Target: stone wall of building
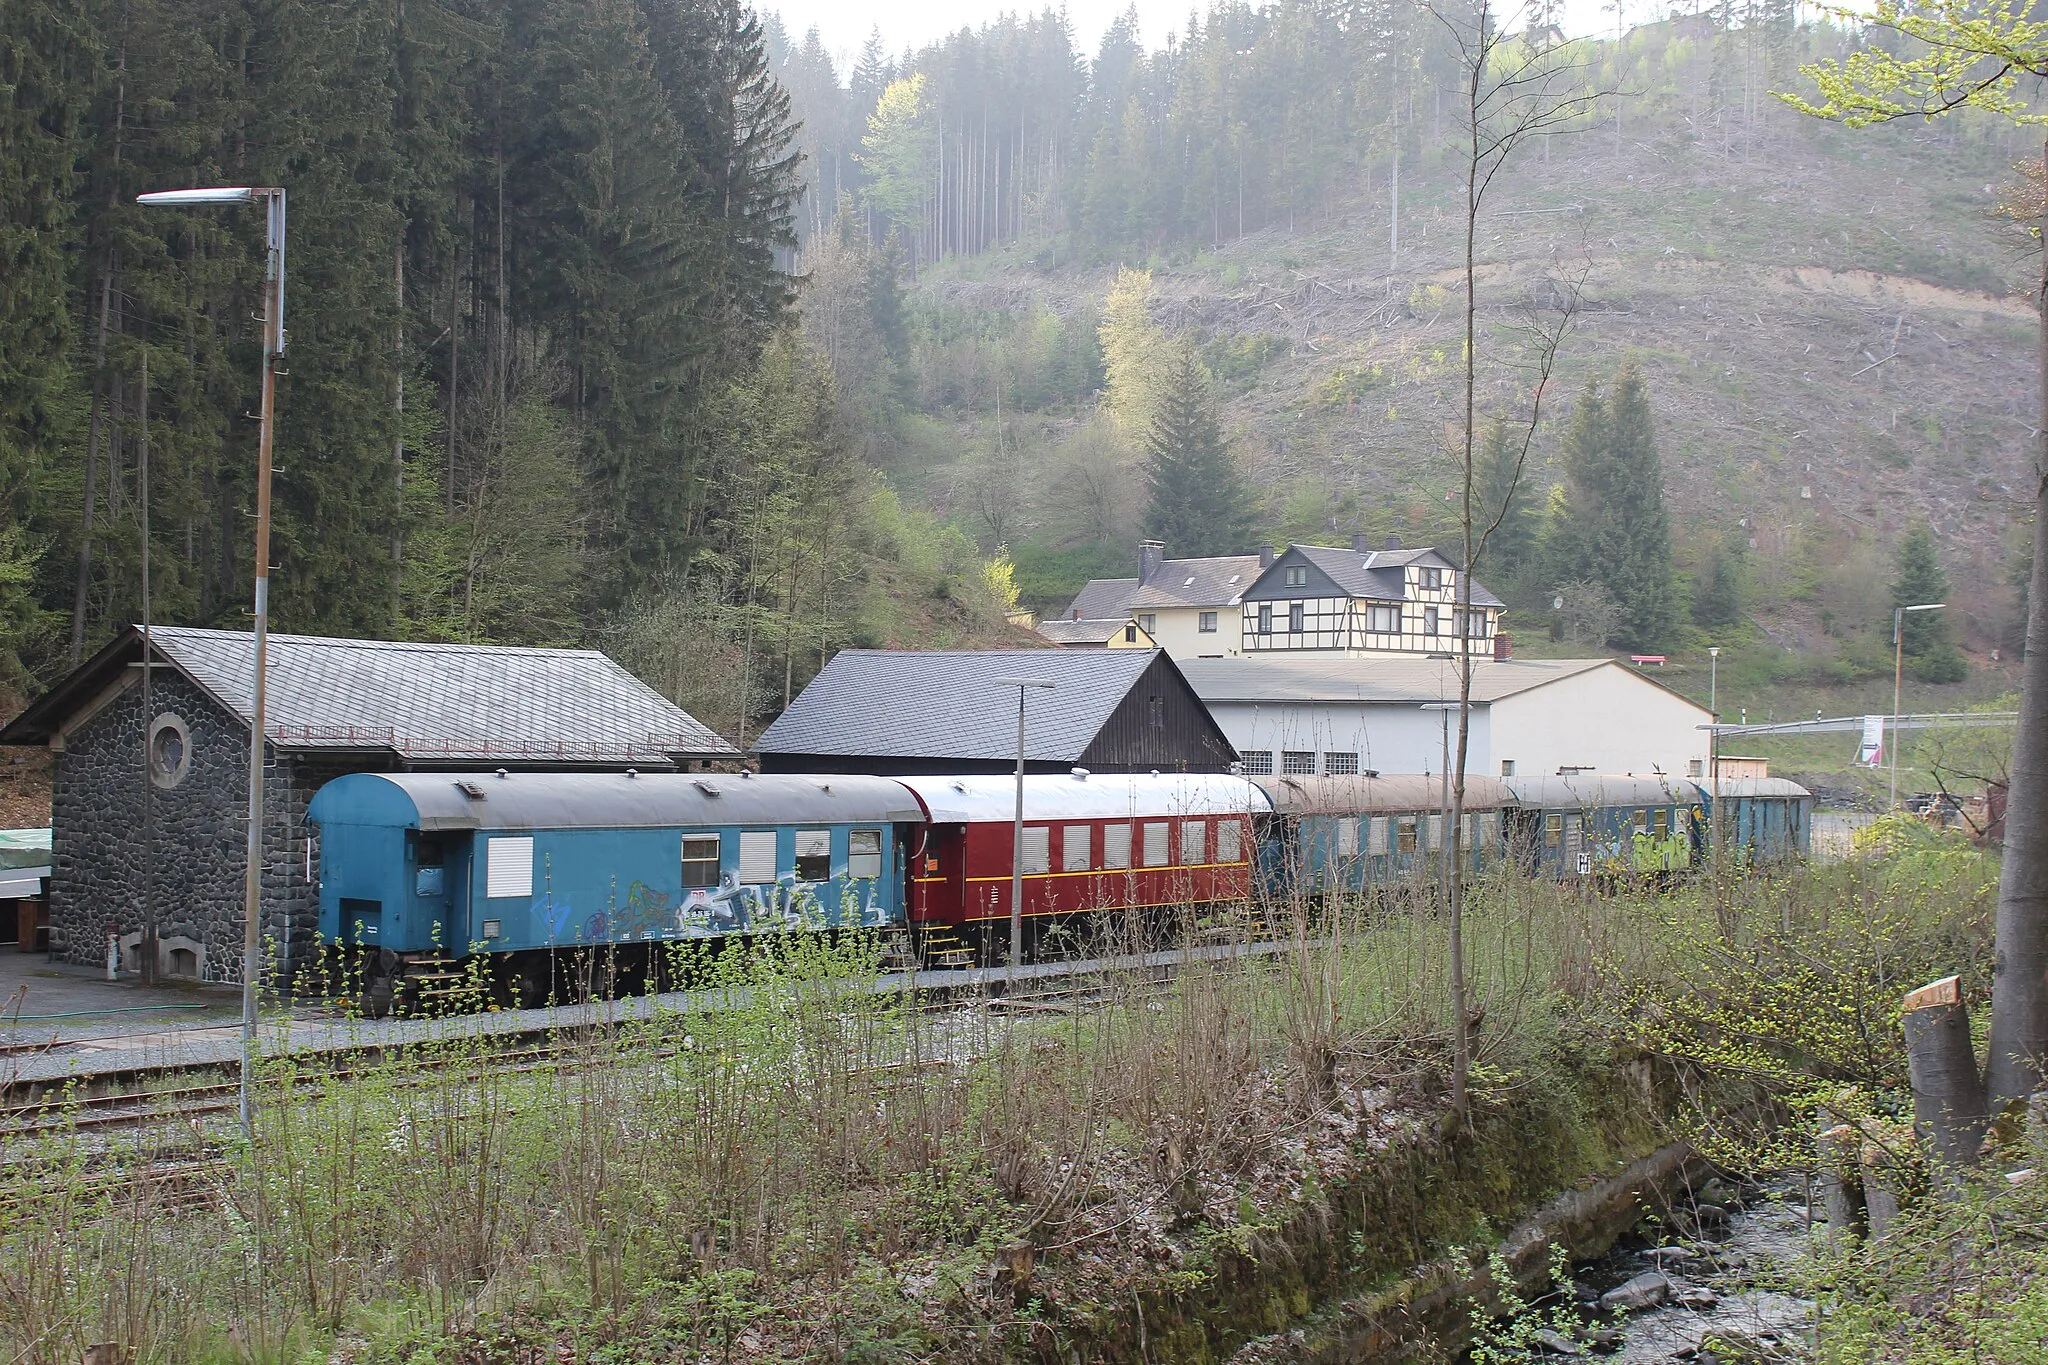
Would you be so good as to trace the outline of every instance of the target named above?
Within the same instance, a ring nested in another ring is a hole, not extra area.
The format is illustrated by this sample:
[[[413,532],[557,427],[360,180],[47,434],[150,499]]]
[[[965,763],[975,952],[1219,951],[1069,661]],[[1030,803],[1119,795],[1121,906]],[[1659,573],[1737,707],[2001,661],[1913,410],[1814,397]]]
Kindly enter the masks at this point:
[[[119,693],[68,731],[54,761],[51,946],[65,960],[93,965],[105,961],[107,938],[141,931],[147,907],[153,907],[159,939],[186,938],[203,945],[202,977],[217,982],[241,981],[249,730],[175,670],[160,665],[153,673],[149,714],[145,716],[139,670],[131,668]],[[317,858],[310,849],[304,815],[312,794],[330,778],[370,765],[273,753],[266,774],[263,897],[267,974],[273,982],[311,960],[318,930]],[[145,814],[144,737],[149,720],[168,714],[182,720],[189,740],[189,763],[174,787],[150,786]]]

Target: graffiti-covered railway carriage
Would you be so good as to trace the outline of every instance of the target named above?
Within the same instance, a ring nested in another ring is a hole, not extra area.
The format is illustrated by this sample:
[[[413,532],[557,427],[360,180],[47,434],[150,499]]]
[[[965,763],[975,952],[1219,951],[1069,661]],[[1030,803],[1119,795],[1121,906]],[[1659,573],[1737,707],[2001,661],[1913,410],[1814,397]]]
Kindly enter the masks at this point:
[[[492,954],[516,994],[530,1003],[546,993],[550,950],[608,945],[644,946],[665,941],[802,928],[885,927],[903,922],[903,833],[922,824],[921,807],[900,783],[872,777],[503,772],[491,774],[354,774],[335,779],[313,797],[307,817],[319,830],[322,938],[362,949],[374,982],[477,954]]]

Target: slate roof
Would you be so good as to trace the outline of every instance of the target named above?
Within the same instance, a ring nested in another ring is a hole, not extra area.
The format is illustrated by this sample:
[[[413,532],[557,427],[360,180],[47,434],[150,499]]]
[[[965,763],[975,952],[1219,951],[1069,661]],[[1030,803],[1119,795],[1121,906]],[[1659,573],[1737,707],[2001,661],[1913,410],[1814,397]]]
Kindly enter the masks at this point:
[[[1054,681],[1054,690],[1030,689],[1026,704],[1026,759],[1032,762],[1077,762],[1162,650],[1068,650],[898,651],[848,649],[838,653],[753,745],[757,752],[892,758],[1013,760],[1016,754],[1017,688],[1001,686],[1000,680],[1024,677]]]
[[[1130,624],[1129,615],[1120,617],[1074,620],[1049,620],[1041,622],[1036,628],[1038,634],[1050,641],[1065,646],[1104,646],[1123,633]]]
[[[1351,548],[1295,545],[1274,564],[1275,569],[1292,554],[1298,554],[1350,596],[1385,601],[1411,601],[1402,569],[1419,562],[1430,562],[1443,568],[1456,570],[1454,564],[1432,548],[1359,552]],[[1470,582],[1472,606],[1503,608],[1506,604],[1475,578]]]
[[[1139,586],[1138,579],[1132,578],[1099,579],[1089,581],[1075,597],[1064,614],[1068,619],[1093,620],[1127,617],[1129,600]]]
[[[1380,658],[1343,658],[1287,659],[1264,655],[1255,658],[1185,660],[1179,667],[1204,703],[1233,702],[1313,703],[1354,702],[1412,704],[1457,698],[1458,677],[1455,661],[1432,660],[1420,655],[1391,655]],[[1475,703],[1486,704],[1564,679],[1607,667],[1621,667],[1607,658],[1567,660],[1473,660],[1471,696]]]
[[[1260,555],[1244,555],[1164,560],[1127,603],[1129,611],[1151,608],[1210,608],[1234,604],[1261,574]]]
[[[731,745],[598,651],[347,639],[272,634],[268,638],[267,734],[281,750],[389,750],[405,760],[435,763],[665,763],[670,756],[737,757]],[[253,657],[249,633],[158,626],[150,632],[156,652],[246,725],[252,710]],[[140,631],[126,632],[0,731],[0,743],[44,743],[70,714],[140,657]]]

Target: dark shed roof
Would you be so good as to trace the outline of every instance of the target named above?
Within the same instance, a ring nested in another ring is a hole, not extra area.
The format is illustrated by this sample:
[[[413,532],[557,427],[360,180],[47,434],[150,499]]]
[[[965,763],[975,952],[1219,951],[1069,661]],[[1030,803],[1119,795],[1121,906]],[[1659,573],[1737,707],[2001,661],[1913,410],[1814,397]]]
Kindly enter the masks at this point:
[[[272,634],[268,639],[267,731],[273,746],[286,751],[386,751],[407,762],[437,764],[660,764],[675,758],[736,757],[728,743],[597,651],[326,638]],[[249,633],[158,626],[151,631],[154,651],[246,726],[251,722],[254,648]],[[0,743],[42,744],[142,658],[140,630],[130,628],[0,730]]]
[[[754,745],[764,758],[776,755],[892,761],[1013,763],[1016,755],[1017,688],[1002,686],[1002,679],[1031,678],[1052,681],[1055,688],[1026,690],[1026,761],[1038,765],[1220,770],[1237,756],[1164,650],[841,651]]]

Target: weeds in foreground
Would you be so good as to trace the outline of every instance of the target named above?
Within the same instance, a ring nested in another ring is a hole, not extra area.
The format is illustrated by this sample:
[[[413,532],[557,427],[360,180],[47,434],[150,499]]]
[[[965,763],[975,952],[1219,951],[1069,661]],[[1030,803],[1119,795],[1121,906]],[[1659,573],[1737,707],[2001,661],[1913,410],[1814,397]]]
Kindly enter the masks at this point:
[[[1287,1223],[1405,1132],[1429,1128],[1450,1048],[1443,929],[1425,884],[1354,904],[1261,906],[1279,950],[1112,979],[1086,1008],[1021,1008],[986,998],[937,1012],[881,990],[878,943],[793,936],[711,954],[680,950],[664,971],[699,987],[684,1006],[597,1030],[560,1030],[548,1055],[511,1064],[480,1040],[450,1035],[349,1057],[344,1079],[286,1058],[266,1067],[253,1146],[164,1110],[161,1120],[121,1150],[87,1128],[10,1141],[0,1187],[0,1361],[71,1365],[93,1341],[133,1347],[137,1362],[296,1359],[315,1352],[360,1362],[568,1358],[966,1360],[1032,1350],[1132,1313],[1134,1286],[1212,1287],[1220,1265],[1265,1255]],[[1755,935],[1733,946],[1714,939],[1731,907],[1701,891],[1604,899],[1509,877],[1477,882],[1466,918],[1480,1104],[1503,1106],[1548,1075],[1613,1068],[1610,1038],[1683,1056],[1660,1012],[1711,988],[1717,1011],[1740,1003],[1718,971],[1794,949],[1765,926],[1827,924],[1816,972],[1869,975],[1860,953],[1902,891],[1874,873],[1819,869],[1734,886],[1735,920]],[[1974,941],[1954,871],[1932,870],[1916,901],[1930,937]],[[140,1161],[177,1179],[124,1180],[119,1166]],[[1147,946],[1134,926],[1116,947]]]

